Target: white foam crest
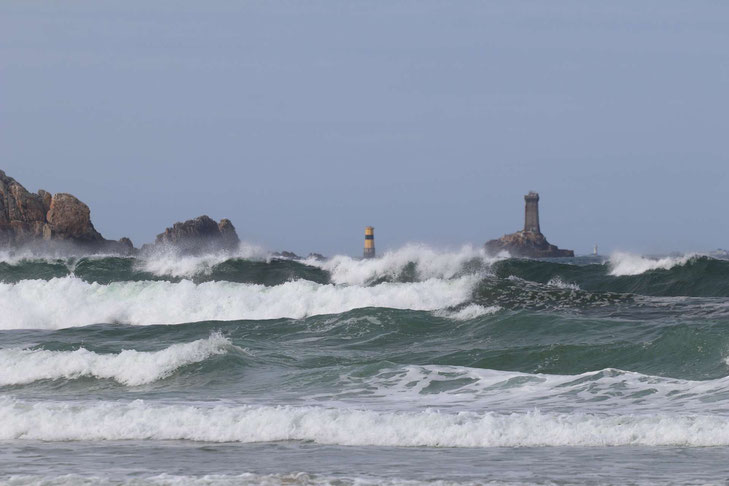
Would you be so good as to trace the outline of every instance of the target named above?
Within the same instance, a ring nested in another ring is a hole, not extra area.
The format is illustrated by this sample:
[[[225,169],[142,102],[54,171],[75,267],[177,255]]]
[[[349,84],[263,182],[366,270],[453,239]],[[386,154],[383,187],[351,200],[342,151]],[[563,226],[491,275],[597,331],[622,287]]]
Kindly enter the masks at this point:
[[[160,351],[144,352],[133,350],[123,350],[117,354],[99,354],[82,348],[72,351],[54,351],[39,349],[26,349],[16,348],[0,349],[0,386],[27,384],[40,380],[77,379],[83,377],[93,377],[101,379],[110,379],[129,386],[143,385],[165,378],[181,367],[206,360],[212,356],[227,353],[233,344],[220,333],[213,333],[209,338],[187,343],[174,344]]]
[[[14,475],[0,481],[0,484],[11,486],[72,486],[83,485],[92,486],[96,485],[165,486],[282,486],[395,486],[461,486],[507,485],[507,483],[492,481],[458,481],[430,480],[426,481],[405,479],[361,476],[347,477],[335,477],[299,472],[295,473],[267,474],[246,473],[234,475],[214,474],[191,476],[164,474],[147,477],[122,480],[108,477],[94,476],[84,476],[72,474],[58,476]],[[515,486],[510,480],[509,485]]]
[[[574,375],[537,374],[443,365],[408,365],[403,367],[385,369],[373,376],[360,377],[357,373],[340,376],[341,391],[332,395],[315,397],[321,399],[346,401],[348,396],[356,396],[373,407],[422,407],[455,407],[459,409],[505,411],[524,411],[536,408],[564,411],[568,410],[599,413],[621,412],[626,413],[663,411],[729,414],[726,399],[729,394],[729,377],[702,381],[696,381],[647,375],[614,369],[607,369]]]
[[[140,400],[129,403],[111,402],[26,402],[3,397],[0,401],[0,440],[32,440],[55,441],[84,440],[182,440],[216,442],[236,442],[311,441],[316,443],[357,446],[419,447],[610,446],[729,446],[729,417],[716,415],[632,414],[543,413],[537,410],[523,413],[469,412],[447,413],[431,410],[416,412],[379,412],[371,410],[313,407],[269,406],[230,406],[150,405]]]
[[[578,285],[574,283],[570,283],[566,282],[559,277],[554,277],[546,284],[549,286],[567,290],[582,290]]]
[[[202,274],[209,274],[215,266],[228,260],[233,259],[265,260],[269,256],[269,252],[262,247],[248,242],[241,242],[236,250],[228,251],[224,250],[196,255],[184,255],[172,248],[164,248],[142,257],[136,262],[139,269],[159,276],[182,277],[190,277]]]
[[[0,250],[0,263],[6,263],[11,265],[15,265],[23,261],[34,260],[39,260],[39,258],[31,253],[27,251],[9,250]]]
[[[187,280],[175,283],[160,281],[116,282],[106,285],[87,282],[72,276],[47,280],[26,280],[16,283],[0,283],[0,329],[23,329],[34,328],[53,329],[103,323],[120,323],[136,325],[159,324],[174,324],[212,320],[299,318],[313,315],[336,314],[364,307],[380,307],[429,311],[457,305],[469,299],[477,277],[468,277],[452,280],[431,280],[413,283],[385,283],[370,287],[324,285],[304,280],[289,282],[273,287],[229,282],[208,282],[196,284]]]
[[[671,256],[659,258],[651,258],[634,254],[622,252],[616,252],[610,255],[609,261],[610,275],[615,276],[625,276],[638,275],[646,272],[652,270],[660,269],[667,270],[676,266],[685,264],[698,255],[696,254],[689,254],[678,257]]]
[[[489,257],[483,248],[466,245],[456,252],[439,251],[428,246],[420,244],[411,244],[393,251],[388,251],[377,258],[371,259],[356,259],[348,256],[338,255],[328,260],[321,262],[311,259],[305,261],[308,265],[318,266],[330,272],[332,281],[339,284],[362,285],[380,278],[396,278],[405,268],[408,264],[413,263],[419,280],[425,280],[433,278],[444,279],[451,279],[463,274],[465,264],[476,260],[484,268],[500,258]]]
[[[486,315],[494,314],[502,308],[498,306],[488,306],[488,307],[477,304],[470,304],[458,310],[440,310],[435,312],[435,315],[459,321],[465,321],[477,318]]]

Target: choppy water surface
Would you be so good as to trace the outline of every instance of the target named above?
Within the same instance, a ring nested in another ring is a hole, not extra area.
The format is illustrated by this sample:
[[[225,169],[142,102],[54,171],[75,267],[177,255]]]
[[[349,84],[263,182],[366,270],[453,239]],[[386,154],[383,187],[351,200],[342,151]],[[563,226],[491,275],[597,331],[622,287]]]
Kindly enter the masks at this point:
[[[145,259],[111,257],[47,258],[5,254],[0,264],[0,479],[11,484],[528,484],[721,483],[729,473],[725,458],[729,450],[729,261],[697,255],[657,258],[621,254],[600,258],[539,261],[489,257],[469,246],[452,253],[412,245],[367,262],[339,256],[323,262],[280,260],[240,253],[187,257],[163,255]]]

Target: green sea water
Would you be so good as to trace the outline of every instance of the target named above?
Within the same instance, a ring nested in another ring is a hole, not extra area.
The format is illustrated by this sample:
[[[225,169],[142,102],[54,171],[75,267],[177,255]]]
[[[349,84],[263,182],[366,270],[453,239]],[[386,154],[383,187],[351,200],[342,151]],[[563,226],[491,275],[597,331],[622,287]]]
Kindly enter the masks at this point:
[[[368,261],[339,256],[323,261],[297,261],[236,254],[216,254],[193,257],[166,254],[147,257],[50,257],[3,255],[0,273],[0,480],[13,484],[589,484],[722,483],[728,471],[723,460],[729,445],[729,261],[707,256],[644,257],[626,254],[559,260],[494,259],[471,247],[448,252],[412,245]]]

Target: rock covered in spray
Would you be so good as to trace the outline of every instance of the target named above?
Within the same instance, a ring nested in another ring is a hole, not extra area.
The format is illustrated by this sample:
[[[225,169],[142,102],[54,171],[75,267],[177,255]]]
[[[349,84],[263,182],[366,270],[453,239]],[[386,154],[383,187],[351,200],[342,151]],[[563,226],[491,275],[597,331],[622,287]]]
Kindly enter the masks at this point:
[[[240,241],[234,226],[229,219],[222,219],[219,223],[205,214],[194,219],[176,223],[157,236],[154,247],[169,247],[190,253],[198,253],[206,251],[225,250],[233,250],[237,248]]]

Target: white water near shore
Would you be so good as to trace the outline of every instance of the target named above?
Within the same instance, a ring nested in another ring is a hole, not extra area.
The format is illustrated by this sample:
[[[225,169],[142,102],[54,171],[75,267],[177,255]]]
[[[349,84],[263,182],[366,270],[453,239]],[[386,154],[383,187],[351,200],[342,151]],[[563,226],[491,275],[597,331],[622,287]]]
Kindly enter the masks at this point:
[[[0,401],[0,421],[5,425],[0,431],[0,440],[74,441],[79,440],[179,440],[217,442],[234,442],[311,441],[321,444],[400,447],[482,447],[609,446],[676,446],[697,447],[729,445],[729,417],[714,415],[632,414],[545,413],[537,411],[522,413],[463,412],[447,413],[430,410],[419,412],[381,412],[368,410],[315,407],[269,406],[205,406],[148,404],[140,400],[129,402],[59,402],[27,402],[3,397]]]

